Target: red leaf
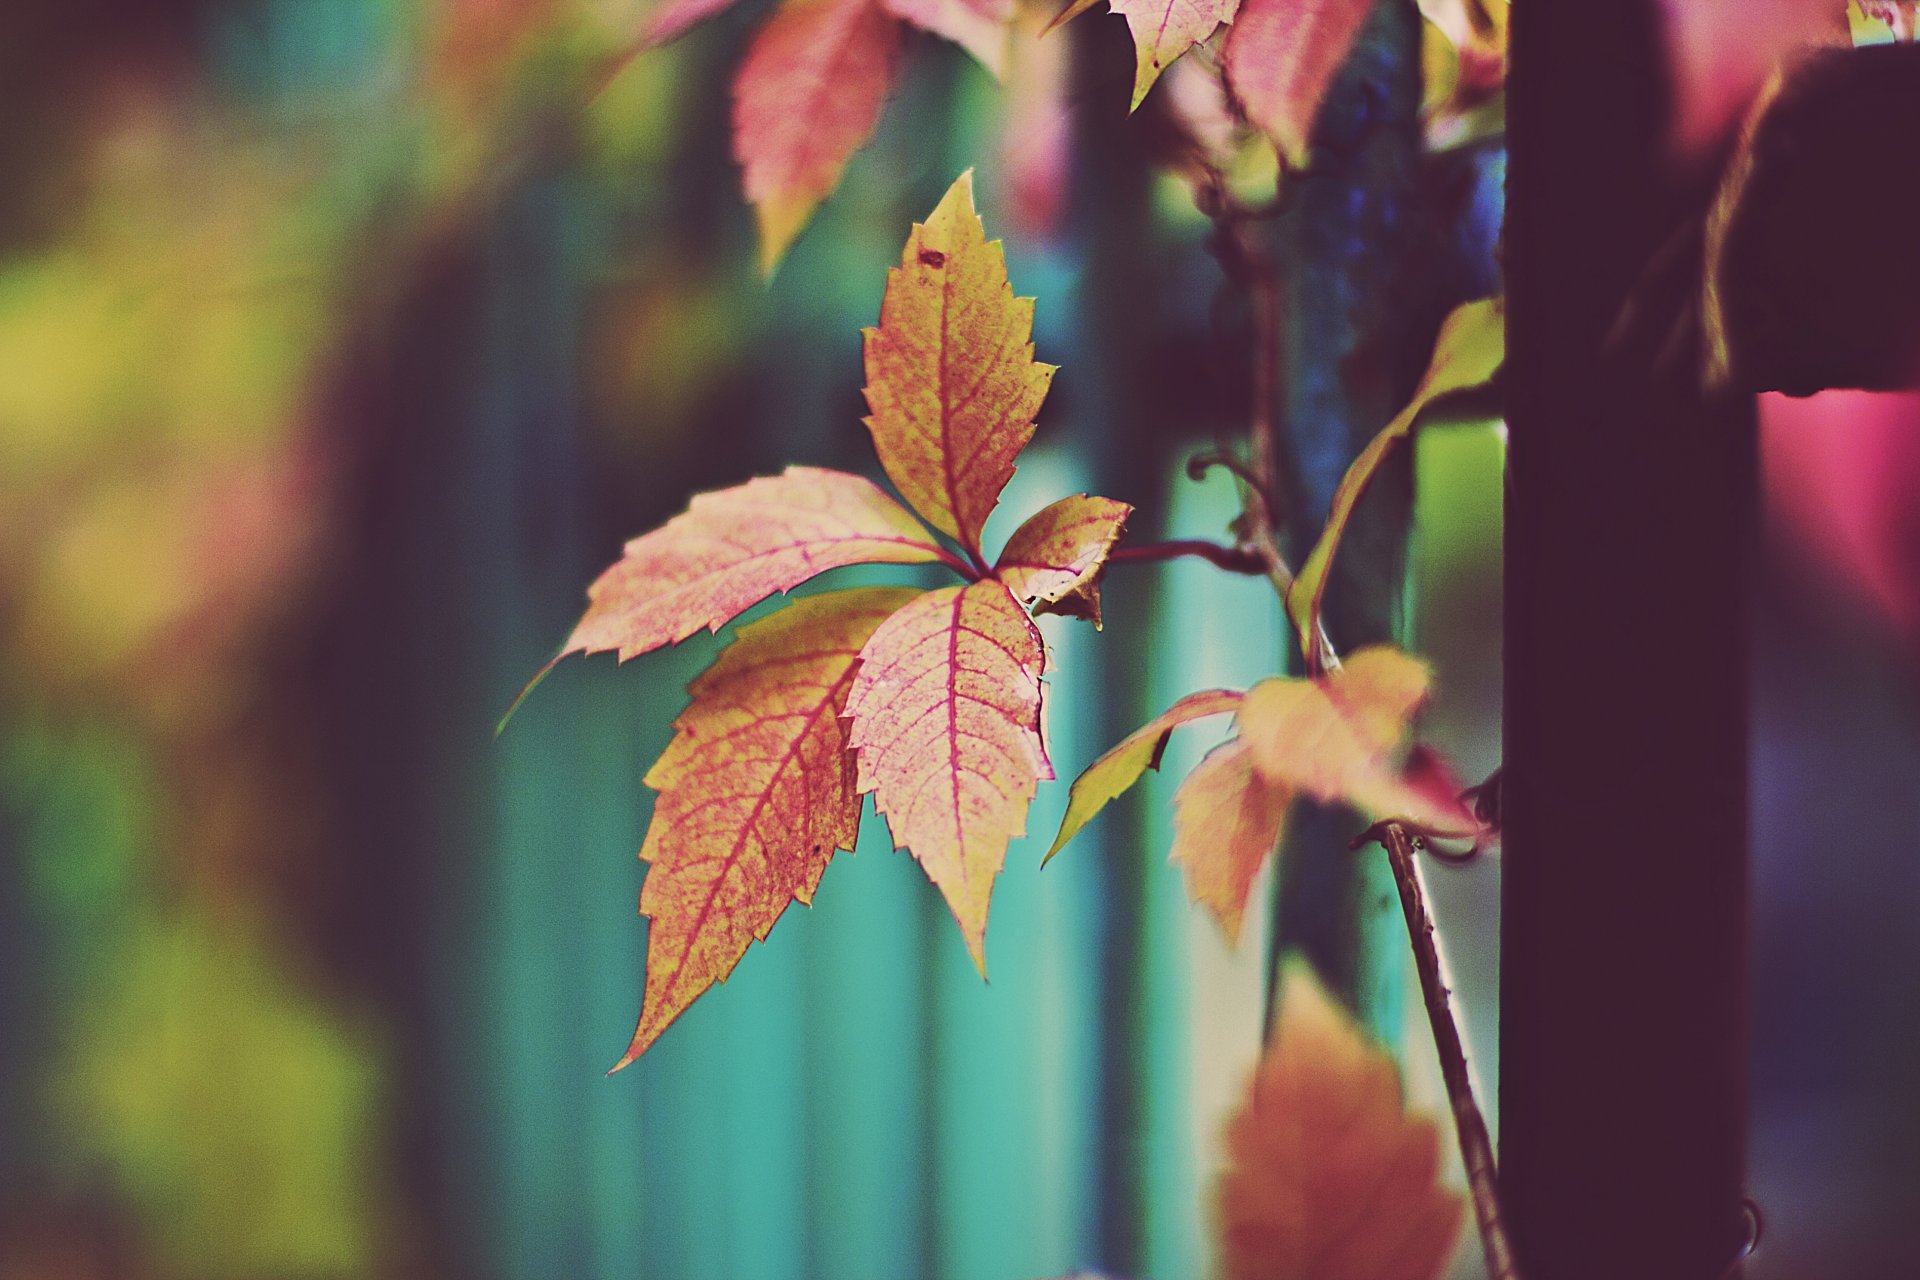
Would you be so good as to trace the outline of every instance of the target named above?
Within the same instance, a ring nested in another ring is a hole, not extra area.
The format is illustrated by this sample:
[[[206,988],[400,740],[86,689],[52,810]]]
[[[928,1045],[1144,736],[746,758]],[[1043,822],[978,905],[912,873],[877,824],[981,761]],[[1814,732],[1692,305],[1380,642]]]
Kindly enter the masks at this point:
[[[1231,712],[1238,707],[1244,695],[1236,691],[1212,690],[1188,695],[1123,740],[1085,769],[1072,785],[1061,827],[1046,857],[1050,860],[1107,804],[1132,787],[1149,768],[1157,768],[1162,751],[1173,728],[1194,719]]]
[[[898,847],[909,848],[944,895],[984,976],[984,935],[991,891],[1011,839],[1025,831],[1026,812],[1040,779],[1053,777],[1040,733],[1044,644],[1029,617],[1000,582],[989,579],[922,595],[886,621],[867,643],[847,706],[861,793],[872,792]]]
[[[741,486],[696,496],[685,513],[626,545],[624,556],[589,588],[590,605],[562,652],[618,651],[622,661],[685,638],[704,626],[712,631],[768,595],[787,590],[830,568],[860,563],[922,563],[946,557],[908,512],[869,480],[832,470],[793,466],[780,476],[756,478]]]
[[[1013,297],[1000,242],[989,242],[974,207],[970,170],[954,183],[925,224],[915,224],[898,267],[890,269],[878,326],[864,331],[870,430],[880,462],[901,493],[930,523],[978,556],[981,528],[1014,470],[1014,460],[1033,436],[1035,418],[1055,369],[1032,360],[1033,300]]]
[[[1218,746],[1187,776],[1174,797],[1175,836],[1170,860],[1184,868],[1191,900],[1209,910],[1218,919],[1230,945],[1236,944],[1254,876],[1277,845],[1292,795],[1291,790],[1268,783],[1255,771],[1250,750],[1236,739]]]
[[[755,207],[760,226],[762,269],[770,272],[820,202],[836,188],[847,161],[869,138],[892,85],[899,35],[898,23],[873,0],[787,0],[758,33],[734,79],[733,152],[744,169],[744,193]]]
[[[1009,34],[1017,9],[1013,0],[882,0],[888,12],[925,30],[954,42],[971,54],[999,80],[1005,77]]]
[[[1040,612],[1052,612],[1087,618],[1100,627],[1098,579],[1132,509],[1127,503],[1082,494],[1058,500],[1024,522],[1005,545],[994,571],[1020,601]]]
[[[1270,137],[1290,165],[1299,168],[1306,164],[1308,136],[1332,80],[1346,59],[1372,7],[1372,0],[1243,0],[1222,48],[1222,62],[1229,85],[1252,123]]]
[[[1445,1270],[1464,1221],[1464,1204],[1439,1183],[1439,1135],[1432,1121],[1405,1113],[1397,1070],[1388,1054],[1369,1043],[1297,960],[1283,971],[1278,1029],[1250,1084],[1245,1107],[1229,1121],[1226,1136],[1228,1165],[1219,1182],[1217,1217],[1226,1280],[1438,1280]]]
[[[644,779],[660,793],[640,856],[649,864],[639,911],[651,919],[643,1010],[630,1046],[615,1070],[633,1061],[701,994],[728,975],[754,939],[763,941],[790,901],[809,902],[834,851],[854,848],[860,806],[841,716],[853,680],[858,654],[878,626],[917,593],[908,589],[866,589],[815,595],[741,629],[738,637],[691,686],[692,702],[675,723],[678,733]]]

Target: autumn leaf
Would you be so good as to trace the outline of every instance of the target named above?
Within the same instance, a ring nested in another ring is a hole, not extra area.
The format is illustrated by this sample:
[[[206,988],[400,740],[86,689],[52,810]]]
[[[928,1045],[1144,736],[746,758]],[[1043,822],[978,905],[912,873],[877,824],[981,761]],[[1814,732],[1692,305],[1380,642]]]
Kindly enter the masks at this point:
[[[1120,538],[1132,508],[1125,503],[1084,494],[1060,499],[1029,518],[1007,541],[993,572],[1021,602],[1041,613],[1050,612],[1085,618],[1100,626],[1098,579],[1113,545]]]
[[[1310,131],[1330,85],[1347,57],[1371,9],[1373,0],[1243,0],[1222,47],[1221,59],[1227,82],[1252,124],[1270,137],[1289,165],[1297,169],[1306,165]]]
[[[864,589],[813,595],[745,628],[691,687],[692,702],[675,722],[676,735],[644,780],[660,793],[640,856],[649,864],[639,908],[650,920],[644,1006],[631,1044],[615,1070],[635,1060],[699,995],[726,978],[753,940],[763,941],[790,901],[809,902],[834,851],[854,848],[860,805],[841,715],[853,682],[858,655],[877,627],[917,593],[910,589]]]
[[[1045,858],[1050,860],[1106,805],[1132,787],[1149,768],[1157,768],[1167,740],[1174,728],[1194,719],[1231,712],[1238,707],[1244,695],[1236,691],[1210,690],[1185,696],[1160,715],[1128,736],[1085,769],[1071,786],[1067,808],[1058,833]]]
[[[905,498],[934,526],[978,556],[982,527],[1014,470],[1014,460],[1032,437],[1036,415],[1056,369],[1032,360],[1033,300],[1013,297],[1000,242],[989,242],[973,204],[971,173],[962,173],[924,224],[915,224],[898,267],[889,270],[878,327],[864,329],[869,431],[884,470]]]
[[[762,270],[771,272],[819,202],[836,188],[847,161],[869,138],[892,86],[900,26],[875,0],[786,0],[757,34],[734,81],[733,140],[735,158],[743,165],[745,194],[755,208],[760,230]]]
[[[1408,405],[1376,435],[1345,473],[1335,492],[1325,528],[1287,593],[1286,607],[1308,653],[1315,653],[1322,599],[1334,555],[1359,499],[1386,458],[1410,434],[1422,412],[1439,397],[1489,382],[1504,361],[1504,300],[1496,298],[1466,303],[1451,313],[1441,327],[1430,364]]]
[[[1041,732],[1044,645],[1037,628],[1005,586],[993,578],[923,594],[883,623],[866,644],[846,709],[858,765],[858,791],[874,793],[876,810],[885,816],[896,846],[909,848],[945,897],[983,976],[985,927],[992,888],[1011,838],[1024,833],[1027,809],[1040,779],[1053,777]]]
[[[1397,1070],[1387,1053],[1371,1044],[1297,959],[1283,967],[1277,1030],[1253,1077],[1245,1103],[1226,1128],[1227,1165],[1218,1184],[1216,1219],[1226,1280],[1437,1280],[1445,1271],[1465,1219],[1462,1199],[1439,1183],[1439,1133],[1432,1120],[1406,1113]]]
[[[1252,754],[1243,741],[1231,740],[1217,747],[1191,771],[1174,796],[1175,833],[1170,861],[1184,868],[1190,899],[1218,918],[1230,946],[1236,944],[1254,877],[1277,845],[1292,796],[1290,789],[1267,782],[1254,768]]]
[[[922,563],[947,557],[909,513],[872,482],[845,472],[792,466],[779,476],[757,478],[737,487],[696,496],[685,513],[627,544],[624,555],[589,588],[590,604],[562,653],[617,650],[621,661],[683,639],[702,627],[715,630],[750,606],[831,568],[860,563]]]
[[[1129,110],[1137,109],[1163,70],[1193,46],[1209,38],[1222,23],[1234,22],[1242,0],[1110,0],[1110,10],[1126,17],[1136,48],[1136,76]],[[1070,12],[1063,14],[1060,22],[1074,15]]]
[[[1269,678],[1249,689],[1238,711],[1239,734],[1261,776],[1274,786],[1307,794],[1323,802],[1345,804],[1382,818],[1400,818],[1420,828],[1459,834],[1457,806],[1440,806],[1427,790],[1403,780],[1391,757],[1429,690],[1427,665],[1397,649],[1377,645],[1352,654],[1343,666],[1317,679]]]
[[[973,56],[999,80],[1005,77],[1010,29],[1018,7],[1014,0],[883,0],[886,10],[896,17],[957,44]]]

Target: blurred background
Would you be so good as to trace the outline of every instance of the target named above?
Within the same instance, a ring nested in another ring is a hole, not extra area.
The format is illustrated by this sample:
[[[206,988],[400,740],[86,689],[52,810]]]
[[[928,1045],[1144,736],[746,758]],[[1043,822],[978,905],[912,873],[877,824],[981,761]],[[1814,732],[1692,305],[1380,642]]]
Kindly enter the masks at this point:
[[[1101,17],[1021,53],[1004,88],[952,46],[916,38],[877,134],[771,281],[760,279],[726,133],[730,69],[768,5],[752,0],[682,42],[628,61],[646,0],[12,0],[0,14],[0,1277],[1034,1277],[1090,1266],[1169,1280],[1206,1274],[1214,1136],[1257,1049],[1269,955],[1262,927],[1230,953],[1165,863],[1170,791],[1205,736],[1041,874],[1066,788],[1044,788],[995,896],[991,985],[981,985],[935,893],[872,823],[820,890],[636,1066],[605,1079],[637,1016],[646,928],[634,913],[650,794],[639,780],[714,643],[702,637],[620,669],[608,658],[563,663],[496,741],[493,723],[568,630],[594,573],[694,493],[798,462],[868,471],[858,342],[909,225],[970,164],[1019,293],[1037,295],[1039,356],[1064,368],[989,542],[1058,494],[1089,489],[1136,503],[1139,534],[1221,537],[1238,504],[1230,484],[1185,480],[1179,462],[1245,418],[1244,314],[1224,297],[1158,107],[1123,115],[1133,56],[1119,21]],[[1911,1081],[1920,831],[1920,433],[1911,401],[1827,396],[1767,407],[1769,524],[1757,542],[1755,1188],[1768,1220],[1757,1276],[1914,1275],[1908,1215],[1920,1192],[1920,1112]],[[1286,641],[1260,584],[1185,565],[1114,577],[1104,634],[1053,618],[1052,752],[1064,777],[1181,693],[1272,672]],[[1500,430],[1470,420],[1426,433],[1412,472],[1407,586],[1394,623],[1440,670],[1429,730],[1470,780],[1498,763]],[[1428,332],[1452,302],[1488,291],[1503,166],[1497,128],[1465,128],[1402,178],[1439,227],[1406,267],[1442,262],[1404,302]],[[1496,1083],[1497,859],[1433,877],[1483,1094]],[[1404,1044],[1413,1091],[1434,1098],[1430,1046],[1414,1017]],[[1418,375],[1421,350],[1372,364],[1390,401]]]

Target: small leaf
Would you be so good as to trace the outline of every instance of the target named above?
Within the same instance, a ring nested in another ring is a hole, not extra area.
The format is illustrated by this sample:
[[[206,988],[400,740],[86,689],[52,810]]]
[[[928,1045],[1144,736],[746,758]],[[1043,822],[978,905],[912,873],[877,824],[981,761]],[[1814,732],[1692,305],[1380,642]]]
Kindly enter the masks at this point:
[[[1054,776],[1044,750],[1041,727],[1044,644],[1032,622],[1002,583],[991,579],[923,594],[886,621],[867,643],[847,706],[861,793],[874,792],[877,812],[885,815],[896,846],[909,848],[946,899],[984,977],[984,936],[991,892],[1011,838],[1024,832],[1027,809],[1040,779]]]
[[[896,17],[957,44],[978,60],[997,79],[1005,79],[1010,29],[1016,15],[1017,5],[1013,0],[883,0],[886,9]]]
[[[1387,1053],[1367,1042],[1350,1018],[1331,1001],[1301,962],[1292,961],[1283,968],[1278,1029],[1250,1084],[1246,1102],[1226,1127],[1227,1166],[1219,1181],[1216,1213],[1225,1280],[1437,1280],[1445,1271],[1465,1219],[1463,1201],[1439,1183],[1439,1133],[1431,1120],[1405,1112],[1397,1070]]]
[[[1125,15],[1136,46],[1136,76],[1129,110],[1137,109],[1163,70],[1196,44],[1208,39],[1222,23],[1233,22],[1242,0],[1111,0],[1110,11]],[[1074,15],[1069,11],[1056,21],[1064,21]]]
[[[1411,401],[1368,445],[1349,468],[1336,489],[1325,528],[1289,590],[1286,604],[1307,652],[1315,652],[1322,598],[1334,555],[1358,501],[1387,455],[1410,434],[1421,413],[1439,397],[1486,383],[1495,376],[1504,360],[1504,300],[1495,297],[1465,304],[1451,313],[1441,327],[1432,359]]]
[[[1184,868],[1190,898],[1218,918],[1230,946],[1236,945],[1253,880],[1266,859],[1275,850],[1293,793],[1262,778],[1254,768],[1250,750],[1239,740],[1230,740],[1213,750],[1184,780],[1174,798],[1175,836],[1170,860]]]
[[[1239,731],[1261,776],[1273,785],[1303,792],[1321,801],[1344,803],[1380,818],[1401,818],[1422,829],[1460,834],[1458,806],[1437,804],[1424,790],[1403,780],[1390,758],[1429,689],[1426,664],[1398,650],[1380,645],[1353,654],[1344,666],[1318,679],[1275,678],[1261,681],[1248,691],[1238,713]]]
[[[889,270],[879,325],[864,331],[869,426],[881,464],[900,492],[930,523],[978,555],[981,529],[1014,470],[1014,460],[1033,436],[1035,419],[1055,369],[1032,360],[1033,300],[1013,296],[1000,242],[989,242],[973,204],[971,170],[956,180],[925,224],[915,224],[898,267]]]
[[[1040,34],[1044,36],[1095,6],[1101,0],[1070,0],[1070,3],[1063,8],[1049,21]]]
[[[815,595],[741,629],[738,637],[691,686],[692,702],[675,723],[676,735],[644,780],[660,793],[640,856],[649,864],[639,907],[650,920],[644,1006],[631,1044],[615,1070],[635,1060],[699,995],[726,978],[753,940],[764,940],[790,901],[809,902],[834,851],[854,848],[860,808],[842,715],[860,651],[877,627],[917,593],[909,589],[863,589]]]
[[[1349,54],[1372,6],[1372,0],[1243,0],[1222,48],[1221,59],[1228,83],[1251,123],[1270,137],[1288,164],[1298,170],[1306,164],[1310,132],[1332,81]]]
[[[654,9],[645,26],[645,39],[649,45],[663,44],[675,39],[694,26],[717,15],[733,5],[738,0],[667,0]]]
[[[1011,536],[996,564],[995,574],[1023,604],[1041,611],[1086,618],[1100,627],[1098,580],[1113,546],[1123,532],[1132,508],[1125,503],[1086,494],[1059,499],[1030,518]]]
[[[715,630],[750,606],[831,568],[860,563],[924,563],[944,556],[910,514],[872,482],[848,473],[794,466],[779,476],[757,478],[737,487],[696,496],[685,513],[627,544],[624,555],[589,588],[590,604],[562,653],[617,650],[622,661],[684,638],[703,627]]]
[[[1195,719],[1232,712],[1239,706],[1244,695],[1236,691],[1212,690],[1188,695],[1112,748],[1082,772],[1072,785],[1061,827],[1045,859],[1051,859],[1106,805],[1132,787],[1149,768],[1157,768],[1165,743],[1175,727]]]
[[[848,159],[868,140],[893,84],[900,25],[873,0],[786,0],[757,34],[734,81],[733,142],[735,156],[744,168],[744,192],[755,208],[760,228],[762,270],[770,273],[820,201],[835,190]]]

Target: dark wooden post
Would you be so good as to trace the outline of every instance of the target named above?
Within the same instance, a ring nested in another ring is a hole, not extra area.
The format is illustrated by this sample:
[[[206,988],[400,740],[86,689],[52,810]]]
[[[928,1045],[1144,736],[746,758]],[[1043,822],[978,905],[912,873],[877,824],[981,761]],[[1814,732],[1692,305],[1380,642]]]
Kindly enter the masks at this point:
[[[1684,290],[1657,283],[1688,276],[1650,263],[1698,253],[1681,229],[1700,218],[1708,193],[1663,176],[1668,105],[1654,2],[1516,5],[1512,28],[1508,241],[1510,447],[1506,569],[1506,744],[1499,1169],[1520,1264],[1529,1280],[1718,1280],[1743,1237],[1747,763],[1746,562],[1754,490],[1752,400],[1705,398],[1692,343],[1671,344]]]

